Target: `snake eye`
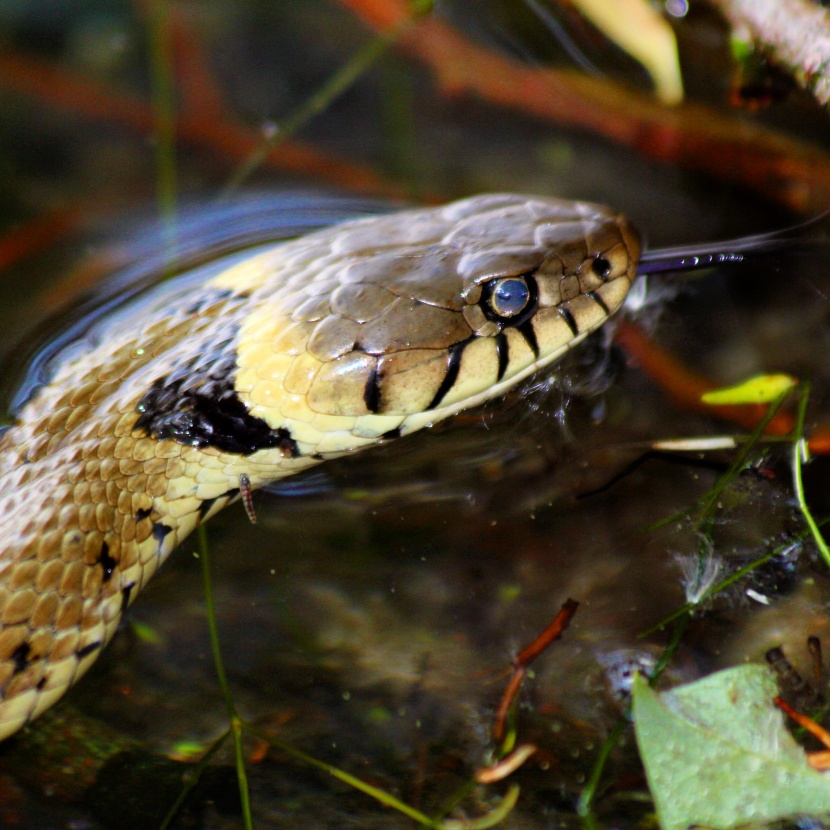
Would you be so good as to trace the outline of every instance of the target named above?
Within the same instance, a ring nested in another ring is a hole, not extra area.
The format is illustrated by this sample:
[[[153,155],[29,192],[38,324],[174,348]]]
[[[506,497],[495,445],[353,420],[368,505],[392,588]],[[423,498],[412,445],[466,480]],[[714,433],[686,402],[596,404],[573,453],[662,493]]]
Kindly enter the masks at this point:
[[[530,299],[530,290],[525,280],[519,277],[510,277],[494,280],[490,285],[490,290],[486,299],[492,312],[499,318],[513,318],[521,313],[526,307]]]

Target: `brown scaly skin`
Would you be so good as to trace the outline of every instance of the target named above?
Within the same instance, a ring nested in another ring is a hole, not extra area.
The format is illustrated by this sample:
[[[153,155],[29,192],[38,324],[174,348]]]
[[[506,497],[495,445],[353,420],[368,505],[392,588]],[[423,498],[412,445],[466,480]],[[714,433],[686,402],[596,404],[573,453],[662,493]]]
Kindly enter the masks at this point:
[[[409,433],[497,395],[556,359],[618,311],[635,276],[640,242],[627,222],[604,207],[584,203],[506,194],[477,197],[449,205],[348,222],[249,256],[143,319],[136,317],[113,322],[98,346],[64,364],[26,406],[0,443],[0,740],[51,706],[90,666],[116,629],[121,615],[167,556],[198,524],[238,497],[242,475],[255,488],[323,461]]]

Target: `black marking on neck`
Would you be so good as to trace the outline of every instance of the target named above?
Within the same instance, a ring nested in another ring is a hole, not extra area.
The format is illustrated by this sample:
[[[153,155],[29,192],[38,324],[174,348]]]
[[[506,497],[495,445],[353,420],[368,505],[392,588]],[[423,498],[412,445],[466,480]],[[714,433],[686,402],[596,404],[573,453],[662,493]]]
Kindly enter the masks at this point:
[[[590,292],[586,295],[597,304],[606,315],[610,316],[611,313],[607,305],[600,295],[595,292]]]
[[[98,641],[94,641],[79,649],[75,655],[79,661],[95,651],[101,648],[103,644],[99,639]]]
[[[98,562],[103,567],[103,583],[107,583],[111,578],[118,563],[109,553],[109,546],[107,542],[103,542]]]
[[[153,522],[152,536],[155,538],[160,548],[163,544],[165,538],[172,530],[172,528],[162,522]]]
[[[449,349],[446,373],[433,399],[427,407],[427,409],[432,409],[438,407],[457,379],[459,373],[463,352],[466,347],[473,339],[469,339],[453,344]]]
[[[159,440],[167,438],[183,444],[200,447],[211,446],[226,452],[244,455],[249,455],[263,449],[272,448],[284,449],[285,436],[281,436],[271,429],[265,420],[251,415],[247,408],[235,394],[220,399],[192,396],[166,404],[164,399],[169,390],[157,385],[144,395],[140,404],[141,413],[135,428],[145,430]]]
[[[504,332],[499,332],[496,336],[495,341],[498,360],[498,364],[497,381],[502,380],[504,376],[509,363],[509,343]]]
[[[48,675],[44,675],[36,684],[36,689],[41,692],[45,687],[48,681],[49,677]]]
[[[535,330],[531,321],[527,320],[520,325],[516,327],[523,337],[536,358],[539,357],[540,352],[536,335]]]
[[[141,508],[136,511],[135,518],[136,523],[143,521],[145,519],[150,517],[152,513],[152,507],[148,508]]]
[[[297,454],[296,444],[285,431],[273,430],[264,419],[252,415],[237,394],[234,384],[237,369],[236,358],[237,326],[225,331],[217,339],[195,345],[196,357],[189,359],[155,382],[142,397],[137,408],[139,415],[135,427],[159,439],[172,439],[182,444],[199,447],[211,446],[229,453],[248,455],[263,449],[278,448],[285,453],[287,437],[291,442],[291,457]]]
[[[368,378],[367,378],[363,393],[363,398],[367,409],[372,413],[379,413],[381,401],[380,375],[376,364],[370,371]]]
[[[563,305],[559,305],[557,309],[560,316],[567,325],[574,337],[578,336],[580,332],[579,328],[573,315],[569,308],[568,308]]]
[[[29,657],[32,648],[28,642],[22,642],[14,651],[9,658],[14,662],[13,675],[16,675],[22,672],[26,669],[30,662]]]

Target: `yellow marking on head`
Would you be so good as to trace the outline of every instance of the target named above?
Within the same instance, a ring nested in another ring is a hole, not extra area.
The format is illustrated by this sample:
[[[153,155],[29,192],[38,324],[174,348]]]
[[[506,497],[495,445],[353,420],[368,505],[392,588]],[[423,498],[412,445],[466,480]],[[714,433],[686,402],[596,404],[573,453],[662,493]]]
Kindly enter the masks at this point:
[[[379,371],[382,377],[380,402],[383,412],[402,415],[429,406],[447,371],[447,351],[443,349],[435,350],[413,349],[387,355],[379,362]]]
[[[324,364],[309,354],[305,353],[293,358],[293,361],[285,376],[285,387],[288,392],[303,395],[308,393],[317,374]]]
[[[252,411],[257,417],[261,417],[273,427],[279,426],[283,420],[287,418],[304,422],[310,422],[314,414],[309,410],[305,395],[286,394],[278,410],[271,412],[267,411],[263,408],[254,407]]]
[[[260,417],[270,424],[275,421],[275,413],[279,412],[286,395],[282,380],[279,376],[276,380],[256,380],[249,389],[247,396],[252,405],[251,412],[255,417]],[[247,386],[245,377],[239,377],[238,387],[244,390]]]

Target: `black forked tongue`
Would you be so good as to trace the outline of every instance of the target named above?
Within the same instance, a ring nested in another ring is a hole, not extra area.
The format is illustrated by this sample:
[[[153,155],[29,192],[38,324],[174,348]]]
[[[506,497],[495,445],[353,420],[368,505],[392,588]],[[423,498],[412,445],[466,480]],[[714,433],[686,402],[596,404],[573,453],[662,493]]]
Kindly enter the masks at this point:
[[[798,226],[768,233],[741,237],[735,239],[697,245],[660,248],[644,251],[638,263],[637,275],[643,275],[694,270],[725,264],[742,263],[755,256],[782,251],[800,246],[827,245],[827,239],[804,239],[793,234],[826,218],[826,213]]]

